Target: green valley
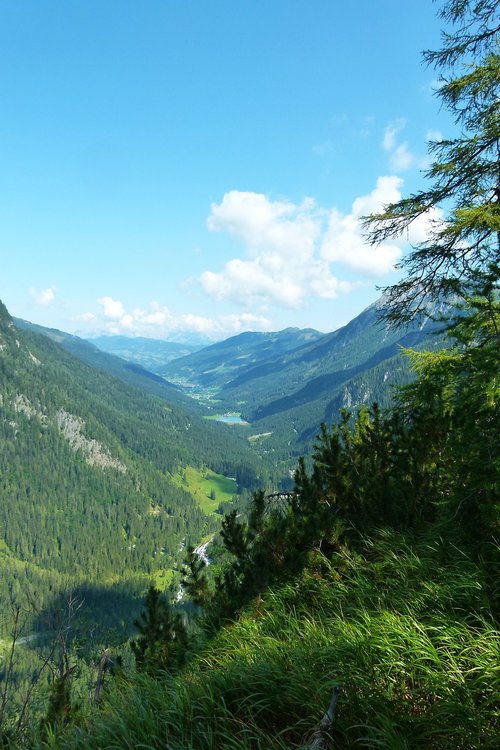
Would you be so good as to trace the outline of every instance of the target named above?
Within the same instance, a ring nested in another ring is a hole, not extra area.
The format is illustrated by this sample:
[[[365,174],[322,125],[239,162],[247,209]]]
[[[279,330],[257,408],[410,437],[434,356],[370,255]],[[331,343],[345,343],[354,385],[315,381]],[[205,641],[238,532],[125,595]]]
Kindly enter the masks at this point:
[[[267,435],[264,456],[272,455],[276,462],[282,462],[284,473],[298,455],[310,452],[319,423],[331,423],[343,407],[354,409],[377,400],[382,406],[390,406],[394,388],[408,382],[413,375],[402,352],[404,348],[437,348],[442,346],[437,319],[445,309],[431,304],[419,319],[403,329],[390,329],[377,318],[384,302],[382,298],[338,331],[321,335],[313,331],[286,330],[278,333],[268,342],[269,334],[242,334],[171,362],[163,369],[164,375],[188,393],[195,393],[199,401],[218,415],[224,412],[241,414],[242,420],[250,422],[252,435]]]
[[[407,123],[402,117],[385,128],[382,147],[395,174],[378,179],[376,191],[354,201],[351,214],[325,210],[312,198],[295,201],[233,189],[212,206],[206,225],[244,243],[248,256],[184,281],[181,292],[195,300],[195,283],[219,302],[247,304],[242,316],[178,314],[161,302],[134,307],[131,298],[97,297],[106,331],[192,330],[197,336],[267,324],[270,301],[293,309],[316,296],[324,302],[357,288],[356,269],[401,273],[378,301],[332,333],[290,327],[276,333],[244,332],[198,350],[127,338],[102,343],[124,359],[75,336],[12,318],[0,301],[0,749],[11,750],[498,750],[500,734],[500,113],[500,0],[444,0],[439,16],[446,22],[440,49],[423,53],[438,79],[437,93],[452,124],[449,137],[433,132],[425,187],[401,197],[404,173],[416,158],[398,135]],[[116,273],[130,250],[150,285],[166,252],[153,225],[137,245],[124,243],[121,254],[99,259]],[[203,4],[166,41],[188,43],[191,85],[200,38],[191,33]],[[237,54],[247,32],[247,8],[237,7],[240,26],[224,70],[244,90]],[[271,37],[273,9],[255,19],[262,43],[268,35],[281,61],[286,39]],[[198,199],[186,152],[179,149],[186,184],[172,179],[173,191]],[[341,123],[329,117],[332,136],[314,156],[339,158]],[[291,109],[286,107],[286,163],[299,168],[300,152],[293,147]],[[146,30],[152,68],[160,59],[151,26],[134,28],[134,44]],[[219,19],[215,13],[202,34],[218,64],[227,60],[211,42]],[[58,303],[56,284],[29,295],[40,306]],[[168,88],[169,114],[190,126],[172,85]],[[175,254],[198,257],[195,226]],[[132,154],[120,174],[124,184],[140,178],[145,166],[133,173]],[[306,116],[295,83],[306,56],[297,55],[292,100]],[[216,122],[201,105],[195,112],[207,135]],[[204,85],[210,82],[210,107],[218,107],[207,55]],[[345,117],[359,147],[361,118]],[[332,275],[336,263],[350,267],[349,282]],[[293,53],[302,45],[304,28],[284,26],[294,32]],[[248,68],[254,95],[258,68],[254,58]],[[176,86],[185,59],[173,56]],[[252,138],[259,134],[258,119],[247,117]],[[233,168],[237,144],[225,137]],[[273,87],[272,106],[281,106],[281,91]],[[139,122],[147,96],[134,102]],[[116,32],[133,8],[116,16]],[[206,154],[202,154],[224,163],[221,149]],[[145,206],[152,211],[152,190],[145,190]],[[231,107],[243,104],[234,85]],[[95,312],[75,317],[93,324]],[[217,239],[209,248],[222,260]],[[359,110],[367,113],[367,87]]]

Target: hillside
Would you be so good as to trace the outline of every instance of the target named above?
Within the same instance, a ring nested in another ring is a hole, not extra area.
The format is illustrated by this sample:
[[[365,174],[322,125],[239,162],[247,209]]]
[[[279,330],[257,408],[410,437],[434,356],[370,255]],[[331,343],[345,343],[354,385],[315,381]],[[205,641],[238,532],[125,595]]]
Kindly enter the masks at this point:
[[[111,681],[99,710],[67,705],[70,721],[61,712],[45,747],[79,750],[140,747],[203,750],[281,750],[323,748],[400,748],[408,750],[496,750],[499,744],[498,695],[500,654],[498,564],[499,464],[489,460],[499,443],[498,308],[494,319],[481,315],[459,322],[455,330],[460,345],[412,356],[417,376],[391,412],[362,408],[353,425],[348,422],[321,432],[310,469],[301,461],[292,493],[283,495],[256,493],[246,518],[235,511],[227,514],[210,566],[191,555],[186,566],[185,590],[202,611],[187,631],[178,619],[173,630],[159,630],[158,609],[146,608],[141,624],[148,658]],[[336,713],[320,725],[334,688],[337,698]],[[186,644],[179,660],[179,644]]]
[[[169,364],[164,370],[165,376],[186,389],[197,391],[214,410],[240,413],[252,426],[247,432],[252,442],[264,451],[271,451],[281,458],[308,453],[320,423],[337,421],[340,408],[354,409],[375,400],[385,407],[391,403],[394,387],[407,383],[411,376],[408,362],[401,352],[402,348],[434,347],[441,344],[435,334],[437,326],[428,316],[404,329],[389,328],[379,320],[380,307],[384,304],[382,299],[369,307],[345,326],[329,334],[313,336],[306,342],[297,338],[287,341],[296,344],[285,351],[259,349],[257,334],[244,334]]]
[[[93,343],[74,335],[55,329],[45,327],[17,318],[12,318],[15,326],[23,330],[32,331],[46,336],[86,364],[93,368],[109,374],[125,382],[171,403],[182,405],[193,411],[200,411],[200,405],[183,394],[180,389],[167,381],[133,357],[126,357],[103,350]]]
[[[87,684],[63,671],[52,681],[50,710],[41,702],[48,728],[35,728],[34,747],[77,749],[132,747],[255,750],[312,747],[311,738],[326,708],[334,685],[341,685],[338,709],[331,731],[336,748],[411,748],[415,750],[494,750],[498,739],[499,592],[498,587],[498,463],[490,460],[499,442],[497,321],[480,314],[473,319],[460,318],[454,331],[461,345],[413,356],[416,380],[404,390],[392,413],[363,408],[352,426],[348,421],[321,433],[310,467],[300,461],[293,494],[279,496],[257,492],[246,515],[234,509],[224,519],[220,538],[212,545],[210,566],[192,551],[185,565],[184,590],[195,618],[180,618],[172,605],[144,611],[140,625],[147,659],[133,662],[125,627],[115,630],[112,646],[113,671],[106,680],[105,697],[98,708],[89,702]],[[71,369],[67,353],[57,360],[58,378],[46,353],[58,348],[44,336],[21,339],[6,316],[2,328],[2,374],[14,372],[16,385],[28,385],[27,370],[48,371],[61,392]],[[103,424],[98,436],[87,431],[88,413],[69,420],[67,408],[57,421],[61,442],[84,438],[75,448],[91,459],[102,457],[98,472],[115,471],[125,477],[134,463]],[[108,628],[116,617],[137,608],[137,583],[126,571],[115,592],[107,579],[100,586],[98,570],[78,588]],[[47,394],[38,390],[38,402],[19,387],[14,392],[7,376],[3,390],[19,433],[24,417],[35,429],[45,428],[50,457],[51,411],[40,407]],[[81,646],[64,654],[82,669],[90,686],[95,683],[96,649],[82,653]],[[36,519],[29,490],[23,494],[25,513]],[[31,740],[29,724],[16,736],[25,744]],[[152,524],[163,516],[161,502],[152,511]],[[136,504],[134,520],[138,529],[144,511]],[[149,402],[166,411],[165,403],[150,398]],[[155,471],[155,461],[149,461],[147,471]],[[10,557],[6,542],[2,556]],[[146,556],[140,566],[152,565]]]
[[[272,333],[246,332],[209,346],[191,355],[175,360],[162,368],[161,372],[166,378],[170,377],[188,389],[196,392],[201,389],[204,394],[213,393],[219,395],[223,388],[237,378],[244,378],[247,372],[254,368],[271,364],[278,358],[302,345],[308,344],[322,338],[323,334],[312,329],[288,328],[282,331]]]
[[[16,328],[3,305],[0,318],[0,449],[1,502],[0,507],[0,599],[4,612],[10,590],[16,597],[37,596],[38,608],[49,603],[59,589],[72,585],[88,585],[105,610],[101,619],[109,621],[116,603],[115,623],[124,616],[128,625],[133,614],[127,599],[141,592],[150,576],[165,573],[165,582],[179,561],[180,550],[188,539],[196,540],[218,526],[218,516],[206,515],[181,480],[185,466],[204,467],[240,478],[240,487],[257,479],[258,467],[243,439],[224,426],[212,423],[86,365],[44,335]]]
[[[461,549],[462,556],[447,545],[411,547],[401,535],[385,534],[374,540],[354,557],[345,549],[332,562],[319,556],[296,580],[267,592],[258,604],[252,603],[232,626],[224,629],[178,677],[141,675],[113,687],[101,711],[90,714],[77,730],[64,731],[52,747],[68,750],[145,747],[154,750],[190,748],[194,750],[287,750],[312,747],[313,734],[328,706],[334,685],[341,685],[329,748],[348,750],[356,747],[425,750],[497,750],[496,673],[498,666],[498,633],[480,598],[485,586],[482,571]]]

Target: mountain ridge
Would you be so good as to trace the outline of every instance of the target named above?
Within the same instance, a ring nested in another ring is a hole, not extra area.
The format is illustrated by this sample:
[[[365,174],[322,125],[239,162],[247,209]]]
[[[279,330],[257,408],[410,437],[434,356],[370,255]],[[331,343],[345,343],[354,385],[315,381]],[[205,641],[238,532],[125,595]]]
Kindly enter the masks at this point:
[[[174,403],[170,403],[83,362],[46,334],[32,329],[16,327],[4,305],[0,305],[0,481],[2,500],[0,504],[0,603],[7,608],[11,590],[24,602],[27,592],[36,593],[37,606],[42,607],[72,582],[72,586],[102,587],[100,618],[108,622],[115,607],[115,621],[131,624],[135,611],[117,611],[130,596],[135,602],[150,580],[159,576],[165,586],[181,563],[183,546],[218,528],[219,516],[205,513],[182,478],[186,466],[209,467],[219,474],[237,476],[241,488],[256,480],[259,468],[243,437]]]
[[[198,412],[200,408],[199,404],[184,395],[178,386],[168,381],[160,375],[147,369],[139,363],[130,361],[111,353],[104,351],[90,341],[57,329],[45,327],[19,318],[12,318],[14,325],[21,329],[41,334],[54,341],[64,349],[82,361],[96,369],[118,378],[124,382],[143,389],[151,394]]]
[[[187,391],[192,388],[211,408],[240,413],[259,437],[266,434],[264,451],[274,451],[279,455],[309,453],[319,424],[337,420],[340,408],[354,409],[373,400],[386,407],[390,404],[394,387],[409,381],[413,377],[402,352],[406,348],[440,346],[439,325],[432,319],[436,310],[428,309],[428,315],[406,328],[391,328],[379,318],[385,302],[383,296],[344,326],[329,333],[321,334],[309,341],[294,341],[297,345],[280,352],[265,353],[261,358],[243,357],[245,339],[240,336],[227,339],[222,347],[211,347],[211,368],[208,373],[203,367],[207,361],[202,352],[169,363],[164,370],[165,375]],[[224,365],[227,351],[231,362],[238,362],[232,369]]]

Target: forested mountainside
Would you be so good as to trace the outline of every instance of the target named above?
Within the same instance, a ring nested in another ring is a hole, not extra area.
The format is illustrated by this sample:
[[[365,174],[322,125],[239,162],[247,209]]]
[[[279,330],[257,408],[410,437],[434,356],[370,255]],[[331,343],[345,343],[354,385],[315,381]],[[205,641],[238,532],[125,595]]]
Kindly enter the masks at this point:
[[[165,376],[180,385],[196,389],[214,402],[213,409],[239,412],[251,425],[249,431],[250,439],[260,445],[262,450],[271,451],[281,458],[309,452],[320,422],[330,423],[336,420],[340,409],[344,407],[353,409],[376,401],[384,407],[391,403],[395,387],[407,383],[412,376],[409,363],[402,351],[405,347],[417,348],[425,343],[426,348],[439,347],[443,342],[436,334],[440,326],[429,316],[439,314],[437,307],[404,329],[390,328],[379,320],[379,312],[383,303],[382,299],[369,307],[347,325],[331,333],[322,335],[306,332],[310,340],[285,351],[253,349],[258,334],[243,334],[171,363],[164,370]],[[247,350],[247,340],[252,345]]]
[[[13,318],[14,325],[21,329],[45,335],[82,361],[94,368],[112,375],[129,384],[140,388],[171,403],[185,406],[191,411],[203,411],[198,403],[185,396],[180,389],[167,381],[162,377],[149,369],[136,359],[125,357],[103,350],[91,342],[74,335],[59,330],[45,327],[17,318]]]
[[[87,366],[45,336],[15,328],[5,307],[0,307],[0,565],[1,569],[0,598],[4,612],[9,595],[21,596],[27,591],[37,599],[38,607],[49,602],[67,583],[106,588],[110,597],[114,588],[123,611],[127,611],[125,593],[143,589],[148,576],[177,567],[183,545],[218,527],[217,516],[207,516],[184,486],[182,476],[185,466],[204,467],[237,478],[241,486],[255,486],[259,469],[243,438],[223,426],[205,420]],[[103,617],[109,619],[113,606],[108,600]]]
[[[203,345],[160,340],[141,337],[130,337],[119,335],[104,335],[94,337],[90,341],[101,350],[118,356],[128,361],[137,363],[153,373],[161,374],[162,368],[169,362],[175,359],[186,356],[201,349]]]
[[[217,398],[226,385],[238,378],[245,377],[246,373],[254,368],[272,364],[285,354],[302,345],[307,345],[320,339],[325,335],[313,329],[288,328],[281,331],[265,333],[259,332],[245,332],[216,343],[190,355],[173,361],[162,368],[161,372],[167,379],[171,376],[178,382],[195,391],[200,387],[206,394],[215,393]]]

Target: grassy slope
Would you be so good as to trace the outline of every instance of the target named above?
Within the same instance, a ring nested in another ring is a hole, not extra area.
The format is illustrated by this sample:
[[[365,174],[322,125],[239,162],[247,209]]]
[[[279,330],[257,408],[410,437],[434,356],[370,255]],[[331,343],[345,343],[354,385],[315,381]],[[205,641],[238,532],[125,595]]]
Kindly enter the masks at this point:
[[[191,495],[197,502],[204,513],[209,514],[214,512],[218,507],[221,502],[230,502],[232,498],[237,492],[237,482],[233,479],[217,473],[209,469],[203,470],[199,470],[191,466],[186,466],[182,474],[175,475],[173,478],[175,483]],[[210,496],[213,491],[215,494],[215,500]]]
[[[168,748],[172,750],[238,750],[299,748],[327,708],[333,683],[343,684],[334,728],[335,750],[355,747],[430,750],[498,748],[499,637],[490,617],[481,569],[457,546],[438,541],[414,544],[393,532],[380,533],[377,539],[367,542],[362,554],[342,551],[330,562],[318,554],[298,579],[266,594],[260,603],[251,605],[237,623],[224,629],[178,678],[156,681],[146,678],[116,686],[103,710],[51,746],[63,748]]]

